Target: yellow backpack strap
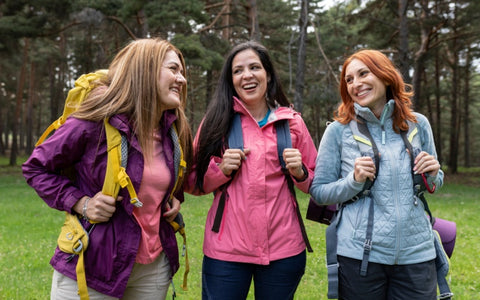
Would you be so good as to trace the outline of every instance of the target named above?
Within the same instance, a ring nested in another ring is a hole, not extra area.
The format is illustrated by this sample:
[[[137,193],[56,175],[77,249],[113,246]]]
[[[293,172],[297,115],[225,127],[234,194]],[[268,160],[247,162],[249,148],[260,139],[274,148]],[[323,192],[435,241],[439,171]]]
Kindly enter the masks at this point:
[[[57,241],[59,249],[64,252],[74,255],[78,255],[78,259],[76,267],[76,271],[78,290],[78,294],[81,300],[88,300],[89,298],[87,285],[84,264],[84,253],[88,246],[89,242],[89,236],[81,224],[77,216],[72,214],[66,213],[66,217]]]
[[[139,200],[130,178],[126,172],[126,163],[123,167],[121,163],[122,157],[122,148],[124,151],[124,159],[128,153],[128,146],[126,140],[122,141],[122,137],[118,130],[109,123],[107,117],[104,121],[107,143],[108,156],[106,173],[102,190],[102,193],[116,198],[121,187],[122,188],[127,188],[130,195],[130,202],[137,207],[143,206],[143,203]]]
[[[88,300],[89,299],[87,283],[86,282],[86,277],[84,265],[84,251],[83,251],[79,253],[79,255],[76,267],[77,282],[78,288],[78,296],[79,294],[81,300],[85,300],[84,299]]]
[[[51,132],[58,129],[62,125],[63,125],[70,114],[77,110],[80,105],[92,89],[96,86],[94,82],[107,75],[107,70],[98,70],[97,72],[85,74],[81,76],[75,81],[74,86],[68,93],[65,103],[64,108],[63,114],[48,127],[41,136],[37,142],[35,146],[39,145],[49,136]]]

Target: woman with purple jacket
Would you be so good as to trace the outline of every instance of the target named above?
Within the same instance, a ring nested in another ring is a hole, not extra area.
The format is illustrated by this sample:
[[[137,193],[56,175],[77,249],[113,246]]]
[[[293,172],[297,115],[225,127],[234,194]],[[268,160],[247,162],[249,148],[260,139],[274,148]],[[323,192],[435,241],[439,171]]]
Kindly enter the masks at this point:
[[[190,129],[183,111],[186,101],[185,63],[181,52],[167,41],[156,39],[140,39],[130,43],[117,54],[108,70],[108,74],[90,94],[75,113],[47,140],[35,149],[23,168],[25,178],[43,200],[52,208],[81,216],[82,224],[88,232],[93,225],[89,221],[97,223],[90,234],[88,247],[84,254],[86,278],[90,299],[165,299],[171,279],[179,267],[177,244],[174,231],[169,223],[178,214],[183,197],[182,183],[175,191],[172,203],[168,201],[176,180],[173,154],[175,147],[182,146],[186,162],[190,165],[192,137]],[[105,117],[128,140],[128,162],[126,170],[144,207],[136,207],[130,203],[130,197],[125,188],[121,190],[117,199],[101,193],[107,162],[107,144],[103,121]],[[69,260],[70,254],[62,252],[58,247],[50,263],[54,269],[50,299],[77,299],[76,265],[77,257]],[[67,168],[73,169],[73,180],[59,172]],[[175,124],[179,140],[171,137],[171,129]]]

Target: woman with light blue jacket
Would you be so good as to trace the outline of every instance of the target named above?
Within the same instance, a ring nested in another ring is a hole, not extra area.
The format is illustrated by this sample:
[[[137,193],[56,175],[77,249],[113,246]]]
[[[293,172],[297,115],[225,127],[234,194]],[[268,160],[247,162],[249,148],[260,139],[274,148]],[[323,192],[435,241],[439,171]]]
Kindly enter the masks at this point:
[[[424,174],[430,188],[435,184],[438,189],[443,183],[443,173],[437,160],[431,127],[426,117],[411,110],[411,90],[389,59],[378,50],[362,50],[349,57],[344,63],[341,74],[340,90],[342,101],[335,115],[335,121],[327,127],[319,147],[314,178],[310,191],[312,196],[319,205],[341,203],[341,212],[337,230],[337,255],[339,266],[339,299],[436,299],[437,285],[436,279],[434,238],[431,225],[422,202],[414,195],[413,174]],[[378,149],[378,168],[371,155],[364,154],[354,136],[350,122],[365,123]],[[400,132],[409,130],[409,124],[414,124],[418,131],[412,145],[417,150],[411,158]],[[371,231],[371,250],[365,251],[371,202],[373,206],[373,225]],[[370,193],[361,193],[368,181],[373,182]],[[366,252],[366,273],[360,272]]]

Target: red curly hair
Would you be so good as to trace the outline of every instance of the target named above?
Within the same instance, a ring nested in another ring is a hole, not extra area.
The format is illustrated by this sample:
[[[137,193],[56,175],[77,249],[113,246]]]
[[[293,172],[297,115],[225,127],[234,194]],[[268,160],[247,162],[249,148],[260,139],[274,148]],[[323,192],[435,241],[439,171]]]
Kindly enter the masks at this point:
[[[365,49],[367,50],[361,50],[353,54],[345,60],[342,68],[340,84],[339,88],[342,102],[334,113],[334,119],[343,124],[347,124],[352,120],[356,118],[354,108],[354,102],[348,93],[347,88],[347,84],[345,80],[345,74],[347,66],[355,59],[359,60],[367,66],[373,74],[386,84],[387,96],[386,100],[395,99],[395,106],[393,114],[393,130],[398,133],[401,130],[408,130],[408,125],[405,120],[417,122],[412,110],[412,103],[410,98],[414,95],[411,85],[405,83],[400,72],[396,68],[388,57],[379,51]]]

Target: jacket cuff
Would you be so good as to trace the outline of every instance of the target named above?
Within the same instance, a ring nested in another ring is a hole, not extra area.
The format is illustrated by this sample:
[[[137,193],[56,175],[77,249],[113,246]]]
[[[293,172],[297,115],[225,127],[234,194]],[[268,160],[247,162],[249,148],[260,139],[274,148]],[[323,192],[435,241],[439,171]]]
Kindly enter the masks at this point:
[[[298,182],[303,182],[309,177],[309,173],[308,170],[304,164],[302,162],[302,169],[304,173],[304,174],[303,178],[299,179],[298,179],[294,176],[292,176],[295,181]]]

